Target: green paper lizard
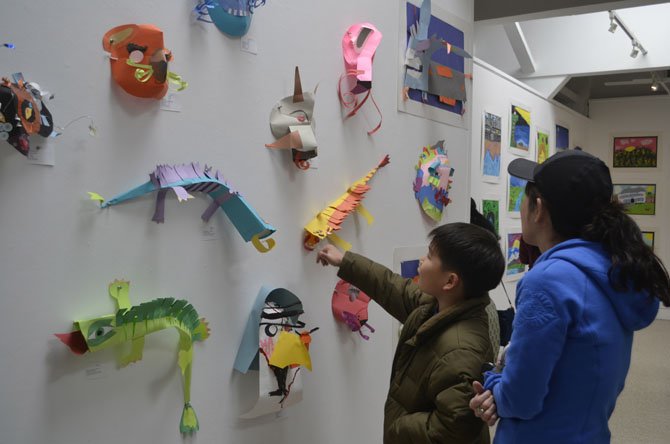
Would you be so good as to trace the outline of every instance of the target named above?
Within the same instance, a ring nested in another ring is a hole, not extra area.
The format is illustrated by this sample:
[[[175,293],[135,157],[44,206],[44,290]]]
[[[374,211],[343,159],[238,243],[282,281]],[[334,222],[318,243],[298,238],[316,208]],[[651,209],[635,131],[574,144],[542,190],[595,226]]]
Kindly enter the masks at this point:
[[[129,298],[129,282],[116,280],[109,285],[109,295],[116,301],[118,310],[115,314],[74,322],[75,332],[56,335],[62,342],[69,346],[74,353],[83,354],[88,351],[94,352],[115,345],[131,341],[131,351],[120,359],[119,364],[123,367],[142,358],[145,335],[171,327],[176,328],[179,333],[179,344],[178,363],[183,377],[184,405],[180,423],[180,433],[193,433],[200,428],[194,409],[190,404],[190,387],[193,356],[193,342],[204,341],[209,335],[209,329],[206,320],[198,318],[197,312],[187,301],[170,298],[161,298],[132,307]]]

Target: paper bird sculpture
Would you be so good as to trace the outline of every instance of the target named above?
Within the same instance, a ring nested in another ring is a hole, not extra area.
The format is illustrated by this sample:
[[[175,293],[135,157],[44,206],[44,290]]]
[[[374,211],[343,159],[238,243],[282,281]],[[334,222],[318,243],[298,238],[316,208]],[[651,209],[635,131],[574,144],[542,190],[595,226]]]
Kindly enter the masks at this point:
[[[347,250],[351,249],[351,244],[338,237],[335,232],[341,229],[342,222],[354,211],[358,211],[366,220],[368,224],[372,224],[374,220],[373,216],[362,206],[361,202],[365,195],[371,188],[368,183],[380,168],[384,167],[391,161],[387,154],[376,167],[371,170],[363,177],[352,184],[347,191],[336,200],[332,202],[304,227],[305,232],[304,247],[308,250],[313,250],[320,241],[326,238],[341,248]]]
[[[131,347],[130,353],[121,358],[119,363],[122,368],[141,359],[146,335],[172,327],[176,328],[179,334],[178,364],[183,378],[184,405],[179,428],[182,433],[191,433],[199,430],[199,424],[194,410],[190,403],[190,390],[193,356],[193,343],[206,340],[210,333],[206,320],[198,318],[198,313],[187,301],[170,298],[162,298],[131,307],[129,296],[129,282],[117,280],[109,284],[109,295],[116,301],[117,309],[116,313],[86,320],[81,320],[74,322],[75,331],[68,333],[55,335],[76,354],[83,354],[89,351],[93,352],[130,341]]]
[[[200,192],[208,194],[213,201],[201,216],[202,220],[207,222],[219,207],[224,211],[240,234],[246,242],[250,241],[258,251],[264,253],[271,250],[275,246],[275,241],[268,237],[275,232],[275,228],[263,221],[238,192],[233,190],[228,183],[224,181],[219,171],[212,173],[210,167],[201,168],[198,162],[176,166],[160,165],[150,175],[149,181],[127,192],[108,200],[96,193],[89,192],[91,199],[100,202],[102,208],[108,207],[156,191],[158,192],[155,212],[152,220],[158,223],[164,222],[164,216],[165,198],[169,190],[173,191],[180,202],[194,198],[189,192]],[[261,240],[267,238],[265,244]]]

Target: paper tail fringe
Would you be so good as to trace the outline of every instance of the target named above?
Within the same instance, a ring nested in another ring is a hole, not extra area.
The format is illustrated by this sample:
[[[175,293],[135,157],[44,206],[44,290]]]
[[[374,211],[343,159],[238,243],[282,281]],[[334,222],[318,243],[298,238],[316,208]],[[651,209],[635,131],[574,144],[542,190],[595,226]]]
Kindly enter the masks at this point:
[[[190,434],[195,432],[199,430],[199,423],[195,411],[189,402],[184,405],[184,406],[181,418],[180,425],[180,432],[183,434]]]

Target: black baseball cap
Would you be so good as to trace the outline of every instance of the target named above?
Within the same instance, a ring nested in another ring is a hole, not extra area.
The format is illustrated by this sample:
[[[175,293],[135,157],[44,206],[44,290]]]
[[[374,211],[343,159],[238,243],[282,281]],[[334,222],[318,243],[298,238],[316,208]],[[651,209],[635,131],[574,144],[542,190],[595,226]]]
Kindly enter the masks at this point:
[[[611,201],[613,188],[610,172],[606,164],[598,158],[586,152],[578,150],[567,150],[556,153],[541,164],[522,158],[515,159],[508,166],[508,174],[535,184],[548,205],[555,228],[560,227],[566,228],[570,231],[578,231],[581,227],[590,222],[595,214]]]

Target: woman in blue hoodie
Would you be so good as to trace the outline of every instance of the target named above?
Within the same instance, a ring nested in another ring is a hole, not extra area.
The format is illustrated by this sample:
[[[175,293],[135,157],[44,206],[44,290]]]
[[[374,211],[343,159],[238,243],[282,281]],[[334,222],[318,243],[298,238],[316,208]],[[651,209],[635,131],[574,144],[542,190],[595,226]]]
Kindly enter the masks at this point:
[[[612,198],[612,183],[608,167],[599,159],[583,151],[562,151],[541,164],[517,158],[508,167],[509,174],[529,181],[521,209],[522,232],[526,242],[539,248],[542,254],[518,285],[516,300],[517,313],[505,364],[501,371],[486,372],[484,385],[474,382],[476,395],[469,404],[476,414],[491,426],[499,419],[494,444],[598,444],[611,442],[608,423],[629,368],[634,331],[647,327],[655,319],[660,301],[670,307],[670,279],[664,265],[643,240],[638,226]]]

